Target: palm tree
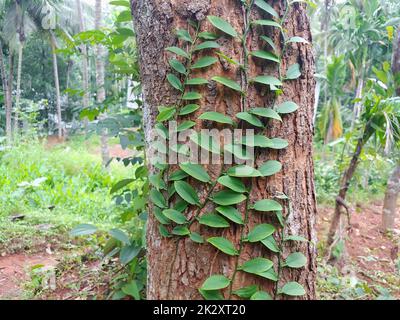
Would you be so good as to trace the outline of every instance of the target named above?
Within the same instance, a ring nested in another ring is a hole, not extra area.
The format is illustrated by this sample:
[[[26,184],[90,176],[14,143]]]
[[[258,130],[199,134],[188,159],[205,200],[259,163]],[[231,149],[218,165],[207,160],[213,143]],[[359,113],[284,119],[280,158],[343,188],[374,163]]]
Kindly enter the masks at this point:
[[[83,43],[80,48],[81,48],[82,58],[82,66],[83,84],[83,88],[84,92],[83,97],[83,106],[86,110],[89,106],[89,78],[88,59],[88,55],[87,48],[86,44]],[[82,9],[82,4],[80,0],[76,0],[76,4],[77,8],[79,23],[79,29],[80,33],[85,31],[85,23],[83,14]],[[87,133],[88,122],[87,117],[85,120],[85,130]]]

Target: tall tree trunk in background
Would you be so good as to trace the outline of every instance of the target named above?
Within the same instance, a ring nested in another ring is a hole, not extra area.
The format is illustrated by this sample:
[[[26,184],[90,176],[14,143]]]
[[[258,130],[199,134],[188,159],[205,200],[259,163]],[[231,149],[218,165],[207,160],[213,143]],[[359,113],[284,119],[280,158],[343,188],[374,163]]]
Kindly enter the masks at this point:
[[[8,142],[9,143],[11,142],[12,136],[12,131],[11,116],[12,108],[11,97],[9,97],[10,93],[10,89],[9,88],[10,84],[8,80],[5,63],[3,53],[3,48],[1,40],[0,42],[0,70],[3,87],[5,101],[4,106],[5,104],[6,126],[6,134]]]
[[[283,151],[264,151],[257,154],[257,163],[262,163],[271,158],[281,161],[283,165],[282,173],[267,179],[262,178],[254,179],[251,199],[269,198],[278,192],[282,192],[290,196],[292,208],[286,231],[289,234],[299,234],[311,241],[303,244],[288,242],[283,249],[284,257],[295,250],[303,252],[307,257],[307,265],[301,270],[284,270],[281,276],[279,287],[287,281],[299,281],[307,291],[303,299],[315,299],[316,254],[314,229],[316,210],[314,182],[312,144],[313,140],[313,115],[315,82],[314,77],[314,57],[311,47],[307,45],[291,44],[283,59],[283,69],[297,62],[302,66],[303,71],[301,79],[285,83],[284,93],[278,100],[292,100],[300,106],[298,112],[287,117],[283,123],[275,122],[268,127],[267,136],[286,138],[290,146]],[[144,119],[146,142],[151,142],[150,130],[154,127],[158,106],[171,105],[179,98],[177,94],[166,82],[166,76],[170,71],[167,55],[165,48],[176,44],[175,30],[187,27],[188,18],[203,21],[201,31],[213,29],[206,19],[207,15],[219,16],[231,23],[236,30],[243,30],[244,18],[241,1],[223,0],[180,1],[172,0],[131,0],[132,9],[139,53],[144,101]],[[148,276],[147,299],[197,299],[201,297],[197,290],[211,274],[222,274],[231,277],[235,269],[235,264],[260,256],[267,257],[277,263],[276,256],[264,247],[245,244],[239,259],[222,254],[209,245],[199,245],[186,238],[179,240],[160,237],[158,223],[153,214],[150,213],[147,228]],[[197,118],[205,111],[217,111],[232,116],[241,111],[241,100],[236,93],[212,82],[200,90],[204,97],[200,103],[201,107],[191,119],[197,122],[197,129],[203,128],[203,122]],[[285,28],[290,35],[301,36],[312,42],[309,23],[304,4],[295,3],[289,13]],[[209,79],[216,74],[237,80],[241,72],[239,67],[227,64],[222,59],[219,63],[194,75]],[[233,284],[233,289],[256,283],[265,291],[273,293],[275,285],[270,281],[265,281],[239,271]],[[242,44],[223,37],[218,41],[221,46],[220,51],[238,61],[242,61],[244,55]],[[262,106],[272,102],[274,94],[261,95],[258,87],[250,86],[247,99],[255,106]],[[250,78],[265,72],[271,72],[271,65],[250,59]],[[251,215],[250,220],[245,232],[249,232],[248,227],[263,222],[276,224],[276,220],[271,216],[263,215]],[[250,33],[248,45],[253,51],[258,49],[263,45],[259,40],[260,34],[256,28]],[[238,243],[241,237],[240,228],[231,228],[223,234],[234,243]],[[217,165],[206,166],[213,181],[220,174],[221,166]],[[276,10],[283,16],[286,0],[274,1]],[[201,232],[206,239],[211,236],[215,236],[217,232],[201,227]],[[194,184],[202,201],[207,197],[207,191]],[[271,36],[280,45],[279,31],[274,30]],[[213,210],[212,206],[206,206],[200,214]],[[188,216],[193,217],[195,210],[188,210]],[[253,15],[259,19],[258,11],[254,10]],[[191,229],[197,231],[198,225],[194,224]]]
[[[23,49],[24,43],[20,42],[18,50],[18,57],[17,76],[16,97],[15,107],[14,118],[14,132],[15,136],[18,133],[19,129],[19,116],[20,108],[21,88],[21,79],[22,71],[23,53]]]
[[[341,180],[339,193],[335,200],[335,210],[331,222],[330,228],[328,233],[327,242],[328,251],[327,254],[328,261],[333,263],[342,258],[335,256],[333,248],[340,241],[345,241],[345,221],[343,217],[342,209],[346,210],[348,220],[350,220],[350,210],[346,203],[346,198],[350,185],[352,179],[357,169],[362,151],[365,144],[368,140],[370,136],[370,123],[367,123],[364,129],[363,135],[358,139],[356,147],[354,151],[353,156],[348,167],[344,173]]]
[[[393,172],[388,181],[384,202],[382,217],[382,231],[388,231],[395,229],[395,222],[398,196],[400,192],[400,165],[398,165]]]
[[[90,95],[89,88],[89,79],[88,56],[88,52],[86,44],[82,44],[81,46],[82,60],[82,67],[83,89],[84,93],[83,98],[83,108],[86,109],[89,107],[89,99]],[[85,26],[83,14],[82,9],[82,5],[80,0],[76,0],[77,9],[78,13],[79,25],[79,29],[80,33],[85,31]],[[85,132],[87,135],[88,125],[88,120],[86,117],[84,121]]]
[[[8,86],[8,99],[7,103],[8,107],[8,113],[6,116],[8,120],[9,125],[8,125],[12,133],[12,122],[13,96],[14,76],[14,68],[15,60],[13,52],[10,49],[9,58],[9,65]]]
[[[398,196],[400,192],[400,165],[399,163],[388,180],[387,189],[385,195],[382,217],[382,227],[383,231],[388,231],[394,229],[395,225],[395,222]],[[397,36],[394,41],[393,47],[392,64],[392,71],[394,76],[397,77],[400,75],[400,30],[399,28]],[[397,96],[400,96],[400,85],[396,89]]]
[[[56,92],[56,106],[58,125],[58,138],[61,139],[63,135],[62,120],[61,100],[60,87],[59,78],[58,65],[58,61],[56,51],[56,40],[53,34],[54,33],[51,33],[50,38],[52,52],[53,60],[53,65],[54,77]]]
[[[101,104],[105,101],[106,97],[106,93],[104,85],[105,84],[104,59],[104,49],[102,45],[96,45],[96,76],[97,98],[97,103]],[[110,155],[108,143],[108,132],[107,128],[102,128],[101,133],[101,150],[103,165],[105,166],[109,163],[110,159]],[[102,0],[96,0],[95,13],[95,29],[98,30],[101,28],[102,12]],[[106,114],[103,115],[106,117]]]

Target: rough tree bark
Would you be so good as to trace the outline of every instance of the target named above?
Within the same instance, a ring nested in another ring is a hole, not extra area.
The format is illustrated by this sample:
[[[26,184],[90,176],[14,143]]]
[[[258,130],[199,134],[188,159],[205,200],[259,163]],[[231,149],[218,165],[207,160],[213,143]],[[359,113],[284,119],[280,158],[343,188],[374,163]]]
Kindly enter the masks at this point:
[[[58,61],[56,51],[57,47],[56,45],[56,41],[55,37],[53,33],[51,33],[50,36],[51,48],[52,50],[54,79],[55,83],[56,93],[56,107],[58,124],[57,128],[58,130],[58,137],[60,140],[63,136],[62,121],[61,98],[60,87],[59,78],[58,65]]]
[[[270,197],[279,192],[283,192],[291,198],[292,211],[287,228],[287,234],[301,235],[309,239],[309,243],[290,243],[284,249],[283,256],[296,249],[303,252],[309,258],[306,267],[301,270],[285,270],[280,281],[298,281],[303,285],[307,292],[303,299],[315,299],[316,253],[314,227],[316,211],[312,150],[314,94],[315,87],[314,72],[314,58],[311,46],[302,44],[291,44],[286,52],[283,63],[283,69],[297,62],[302,66],[302,77],[297,80],[285,83],[283,95],[279,97],[279,101],[292,100],[300,105],[300,110],[294,114],[287,117],[283,123],[274,122],[268,127],[267,136],[287,138],[290,145],[286,150],[262,152],[257,156],[257,163],[262,163],[269,159],[280,160],[284,169],[276,176],[266,179],[254,179],[251,201]],[[241,1],[225,0],[131,0],[133,16],[139,51],[144,101],[144,120],[146,139],[150,140],[149,132],[154,126],[158,106],[171,105],[177,98],[176,92],[167,84],[166,76],[169,71],[168,62],[170,55],[163,49],[176,44],[174,31],[179,28],[186,28],[188,18],[203,21],[201,30],[213,30],[212,26],[207,22],[206,15],[217,15],[230,22],[236,30],[243,30],[244,21]],[[147,228],[148,276],[147,299],[201,299],[198,289],[209,275],[217,273],[231,277],[235,267],[235,258],[226,256],[210,246],[194,244],[190,239],[177,241],[163,238],[159,234],[157,221],[150,215]],[[211,82],[208,86],[202,89],[203,100],[199,103],[202,107],[192,119],[196,119],[204,111],[217,111],[232,116],[241,111],[240,97],[231,90]],[[309,22],[304,4],[294,3],[285,27],[290,35],[302,36],[311,42]],[[241,71],[236,66],[230,65],[221,59],[215,66],[193,75],[210,79],[215,74],[239,80]],[[243,53],[241,43],[232,41],[222,36],[218,41],[222,52],[236,60],[242,61]],[[233,285],[235,289],[251,284],[257,283],[267,292],[272,293],[274,285],[271,281],[260,280],[244,273],[239,273]],[[268,90],[252,87],[248,94],[248,100],[251,105],[269,105],[274,98]],[[254,257],[261,256],[267,257],[276,261],[276,257],[260,245],[245,246],[240,258],[240,263]],[[276,66],[256,60],[250,59],[250,77],[264,73],[276,72]],[[260,34],[255,28],[250,34],[248,45],[253,50],[261,49],[262,43],[259,39]],[[252,215],[247,229],[261,222],[277,224],[274,218],[258,215]],[[217,235],[222,236],[219,232],[194,224],[191,230],[199,232],[206,238]],[[238,243],[241,235],[239,229],[233,227],[222,234],[234,243]],[[266,28],[262,34],[269,33],[280,47],[280,37],[278,31]],[[275,9],[283,16],[286,0],[273,1]],[[219,175],[219,167],[214,165],[207,168],[213,180]],[[206,196],[206,190],[197,190],[202,201]],[[201,213],[209,212],[214,208],[207,205]],[[198,119],[196,128],[200,129],[203,125]],[[255,9],[252,18],[260,18]],[[189,218],[195,213],[189,212]]]
[[[382,217],[382,231],[388,231],[394,229],[395,225],[395,219],[396,215],[397,203],[398,196],[400,192],[400,165],[399,163],[393,172],[388,181],[387,188],[385,195]],[[400,70],[400,30],[399,30],[393,46],[392,67],[392,71],[396,78],[399,76]],[[400,95],[400,85],[396,89],[397,95]]]
[[[398,165],[393,172],[388,181],[384,202],[382,217],[382,231],[388,231],[393,230],[395,226],[395,219],[396,215],[397,203],[398,196],[400,192],[400,165]]]
[[[97,103],[100,104],[104,102],[106,98],[106,93],[104,85],[105,84],[104,57],[104,49],[102,45],[96,45],[96,76],[97,98]],[[102,161],[104,166],[107,166],[110,160],[110,155],[108,141],[108,132],[107,128],[103,128],[101,132],[101,147]],[[101,28],[102,12],[102,0],[96,0],[95,11],[95,29],[98,30]],[[106,117],[106,113],[102,116]]]
[[[82,78],[84,95],[83,96],[83,108],[86,109],[89,107],[89,94],[90,96],[89,89],[89,77],[88,56],[88,52],[86,44],[82,44],[80,48],[82,55]],[[76,4],[77,8],[79,23],[79,31],[84,33],[85,29],[85,23],[83,14],[82,9],[82,5],[80,0],[76,0]],[[85,117],[84,123],[85,133],[87,133],[88,125],[88,121]]]
[[[3,88],[5,99],[5,103],[6,125],[6,136],[9,144],[10,140],[11,142],[12,134],[11,114],[12,110],[11,99],[9,96],[10,92],[9,87],[10,83],[9,85],[6,69],[3,52],[3,46],[1,40],[0,43],[0,69],[1,77]]]

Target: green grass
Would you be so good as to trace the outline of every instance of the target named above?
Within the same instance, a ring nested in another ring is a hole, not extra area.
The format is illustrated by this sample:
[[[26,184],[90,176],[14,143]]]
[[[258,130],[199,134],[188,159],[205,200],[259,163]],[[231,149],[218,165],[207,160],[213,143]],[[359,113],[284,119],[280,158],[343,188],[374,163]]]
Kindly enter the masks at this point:
[[[123,211],[121,207],[116,205],[109,192],[112,185],[120,180],[134,175],[132,167],[127,168],[119,163],[113,162],[109,170],[102,167],[100,155],[95,152],[98,147],[98,142],[95,137],[86,142],[82,137],[76,137],[67,143],[58,145],[50,149],[43,144],[36,140],[21,143],[9,149],[0,151],[0,251],[15,251],[33,246],[35,242],[65,236],[71,228],[80,223],[91,223],[107,229],[118,225],[120,216]],[[11,222],[10,217],[17,214],[26,216],[23,221]]]

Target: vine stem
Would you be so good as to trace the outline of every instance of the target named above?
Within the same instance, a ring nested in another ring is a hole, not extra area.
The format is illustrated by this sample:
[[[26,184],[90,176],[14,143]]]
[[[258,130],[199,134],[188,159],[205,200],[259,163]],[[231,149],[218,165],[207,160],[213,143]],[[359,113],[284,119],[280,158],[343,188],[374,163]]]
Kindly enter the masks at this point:
[[[190,48],[188,52],[189,57],[188,60],[188,64],[186,65],[187,71],[183,79],[183,87],[181,96],[178,98],[177,103],[177,108],[176,112],[174,116],[174,120],[176,121],[183,104],[183,98],[185,94],[186,90],[186,83],[191,73],[190,73],[193,62],[193,55],[195,47],[196,44],[199,39],[199,35],[200,29],[201,26],[199,21],[196,27],[195,36],[193,41],[190,46]],[[164,181],[168,184],[170,174],[170,166],[167,167],[164,177]],[[168,208],[170,204],[168,198]]]
[[[241,111],[245,111],[247,108],[247,96],[249,83],[248,66],[248,62],[250,54],[247,46],[248,38],[250,31],[250,25],[251,11],[254,4],[255,0],[251,0],[248,4],[244,4],[242,7],[244,19],[244,29],[242,38],[243,56],[242,73],[241,71],[242,81],[242,88],[241,107]],[[252,192],[253,180],[251,186],[246,199],[245,208],[245,217],[244,224],[241,229],[241,233],[238,254],[235,262],[235,266],[230,283],[229,290],[229,295],[228,299],[231,299],[233,292],[233,287],[236,277],[238,271],[239,263],[240,258],[244,247],[244,237],[249,218],[249,205],[251,190]]]

